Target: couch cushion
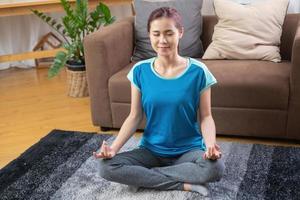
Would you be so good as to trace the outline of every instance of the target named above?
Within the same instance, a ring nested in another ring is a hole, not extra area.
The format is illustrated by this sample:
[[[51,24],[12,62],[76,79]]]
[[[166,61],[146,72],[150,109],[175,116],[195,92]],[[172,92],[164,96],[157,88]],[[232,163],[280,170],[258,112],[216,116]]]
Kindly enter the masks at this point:
[[[212,107],[218,107],[253,108],[286,110],[288,105],[289,87],[289,80],[291,66],[290,62],[275,63],[266,61],[244,60],[202,60],[214,75],[219,82],[212,88]],[[132,63],[111,77],[109,81],[109,94],[111,102],[120,103],[129,103],[131,98],[130,93],[130,83],[126,76],[134,63]]]
[[[255,1],[246,5],[244,5],[228,0],[214,0],[214,8],[219,20],[214,29],[212,40],[212,42],[206,50],[202,59],[256,59],[267,60],[276,62],[280,62],[281,58],[279,52],[280,39],[282,32],[282,28],[289,0],[275,0]]]
[[[189,0],[189,4],[184,0],[134,0],[134,6],[136,14],[135,19],[135,46],[134,53],[131,60],[137,61],[149,58],[156,56],[156,52],[152,48],[147,30],[147,25],[148,19],[152,11],[160,7],[165,7],[165,6],[174,8],[180,13],[182,17],[182,21],[184,28],[184,34],[182,38],[179,43],[179,54],[183,56],[202,57],[203,53],[202,44],[200,37],[202,30],[202,17],[201,12],[202,4],[202,0]]]
[[[295,13],[293,14],[287,14],[284,20],[284,23],[282,29],[282,33],[280,47],[280,51],[282,60],[291,60],[292,48],[296,32],[298,25],[299,20],[300,22],[300,15],[299,13]],[[201,40],[203,45],[203,50],[206,51],[207,47],[208,47],[212,40],[212,36],[214,31],[214,27],[217,23],[218,21],[217,16],[213,15],[209,15],[211,16],[203,16],[203,25],[202,29],[204,30],[201,36]]]
[[[275,63],[274,62],[251,60],[202,60],[214,75],[218,81],[218,84],[213,88],[212,97],[212,106],[221,107],[259,108],[270,109],[282,109],[286,110],[288,106],[289,87],[291,64],[290,62]]]

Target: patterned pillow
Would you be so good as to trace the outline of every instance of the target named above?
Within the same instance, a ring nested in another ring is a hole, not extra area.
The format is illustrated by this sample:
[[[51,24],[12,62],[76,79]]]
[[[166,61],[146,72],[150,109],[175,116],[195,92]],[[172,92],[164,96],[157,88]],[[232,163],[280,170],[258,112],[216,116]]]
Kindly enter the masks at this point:
[[[135,18],[135,47],[132,59],[136,61],[147,59],[156,56],[156,52],[152,48],[147,30],[147,24],[148,18],[152,11],[160,7],[170,7],[174,8],[181,14],[183,22],[184,30],[184,34],[179,43],[179,54],[182,56],[196,57],[200,58],[203,54],[203,49],[201,39],[200,41],[200,36],[202,32],[202,17],[201,12],[202,4],[202,0],[188,0],[188,4],[186,0],[134,0],[134,6],[136,15]]]
[[[276,62],[280,62],[281,60],[280,52],[279,48],[283,22],[287,11],[289,0],[266,0],[254,1],[248,4],[241,4],[228,0],[214,0],[214,4],[215,12],[219,20],[214,29],[214,32],[212,38],[212,42],[204,53],[203,59],[255,59],[266,60]]]

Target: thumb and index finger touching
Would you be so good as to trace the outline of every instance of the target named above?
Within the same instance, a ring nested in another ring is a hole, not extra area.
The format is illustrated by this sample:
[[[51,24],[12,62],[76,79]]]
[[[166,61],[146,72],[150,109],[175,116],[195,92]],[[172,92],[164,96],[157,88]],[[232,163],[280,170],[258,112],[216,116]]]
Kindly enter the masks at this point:
[[[102,158],[106,156],[105,155],[108,153],[109,149],[108,143],[107,143],[104,139],[100,148],[100,152],[98,154],[97,152],[93,152],[94,157],[98,158]]]

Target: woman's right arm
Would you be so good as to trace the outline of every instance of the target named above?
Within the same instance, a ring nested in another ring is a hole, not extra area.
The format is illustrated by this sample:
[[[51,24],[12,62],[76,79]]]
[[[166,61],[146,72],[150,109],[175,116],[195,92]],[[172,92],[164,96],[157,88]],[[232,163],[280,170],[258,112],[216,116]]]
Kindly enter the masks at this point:
[[[141,94],[139,90],[131,83],[131,108],[130,113],[124,122],[116,138],[113,143],[112,142],[111,148],[117,153],[121,148],[127,141],[135,132],[143,118],[143,111],[141,101]]]

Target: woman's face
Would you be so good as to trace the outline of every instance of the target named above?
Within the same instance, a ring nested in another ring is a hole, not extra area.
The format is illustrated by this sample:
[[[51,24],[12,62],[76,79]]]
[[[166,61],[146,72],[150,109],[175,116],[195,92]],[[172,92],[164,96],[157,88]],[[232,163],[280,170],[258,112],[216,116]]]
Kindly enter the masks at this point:
[[[183,30],[178,30],[173,19],[172,19],[164,17],[153,20],[150,25],[150,31],[149,35],[151,43],[152,48],[156,51],[158,55],[162,56],[166,56],[178,54],[178,47],[179,39],[182,38],[183,34]]]

